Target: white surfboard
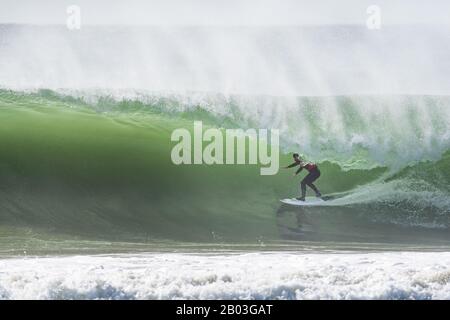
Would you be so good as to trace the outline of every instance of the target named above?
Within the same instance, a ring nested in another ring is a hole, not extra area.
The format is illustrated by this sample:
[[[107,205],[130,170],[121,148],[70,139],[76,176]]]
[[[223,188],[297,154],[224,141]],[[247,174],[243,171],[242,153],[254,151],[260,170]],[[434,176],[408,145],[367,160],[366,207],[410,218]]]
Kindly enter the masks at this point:
[[[325,201],[323,199],[315,197],[306,197],[305,201],[298,200],[295,198],[285,199],[279,200],[283,203],[291,205],[300,206],[317,206],[324,205],[325,203]]]

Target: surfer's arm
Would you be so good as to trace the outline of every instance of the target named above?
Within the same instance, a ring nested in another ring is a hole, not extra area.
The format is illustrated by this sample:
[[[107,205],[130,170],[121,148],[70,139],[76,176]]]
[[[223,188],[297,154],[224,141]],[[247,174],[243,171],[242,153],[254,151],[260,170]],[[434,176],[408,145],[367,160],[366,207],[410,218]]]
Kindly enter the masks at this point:
[[[295,172],[295,176],[296,175],[302,171],[303,167],[300,166],[299,169]]]
[[[300,164],[296,162],[294,162],[294,163],[290,165],[285,167],[287,170],[287,168],[291,168],[296,166]]]

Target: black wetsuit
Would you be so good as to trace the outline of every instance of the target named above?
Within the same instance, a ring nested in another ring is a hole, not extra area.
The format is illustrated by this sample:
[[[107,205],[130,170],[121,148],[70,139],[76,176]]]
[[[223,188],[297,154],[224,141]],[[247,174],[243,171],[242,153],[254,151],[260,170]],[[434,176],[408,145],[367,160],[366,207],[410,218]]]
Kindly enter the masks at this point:
[[[301,191],[302,193],[301,198],[305,199],[306,193],[306,185],[307,185],[315,192],[317,196],[321,195],[319,191],[315,185],[312,183],[319,178],[321,173],[316,164],[307,162],[304,162],[299,160],[288,166],[288,168],[295,167],[297,165],[301,167],[296,171],[296,175],[297,174],[304,168],[309,171],[309,172],[301,182]]]

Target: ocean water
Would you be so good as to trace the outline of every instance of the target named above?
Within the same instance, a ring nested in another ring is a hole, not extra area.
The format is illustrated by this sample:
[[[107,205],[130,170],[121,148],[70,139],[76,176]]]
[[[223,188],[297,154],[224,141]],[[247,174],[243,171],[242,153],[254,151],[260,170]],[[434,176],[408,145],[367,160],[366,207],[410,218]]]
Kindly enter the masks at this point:
[[[56,257],[46,258],[9,259],[0,261],[1,272],[0,277],[0,297],[4,299],[252,299],[433,299],[450,299],[450,273],[448,269],[450,258],[449,252],[423,252],[345,253],[269,252],[263,253],[243,252],[231,254],[186,254],[172,253]]]
[[[402,27],[374,35],[357,27],[208,29],[196,28],[88,28],[73,34],[61,27],[15,26],[1,25],[0,34],[0,238],[0,297],[6,299],[239,299],[449,299],[450,191],[450,97],[447,93],[450,67],[444,58],[450,51],[445,40],[445,29],[414,29],[416,37]],[[180,127],[191,130],[195,119],[212,128],[255,128],[280,129],[280,165],[291,164],[291,152],[299,152],[319,165],[322,175],[316,184],[323,193],[336,197],[322,206],[300,208],[281,204],[279,199],[298,195],[300,178],[291,178],[292,171],[282,170],[275,176],[260,176],[259,165],[213,166],[176,166],[170,161],[172,131]],[[373,48],[390,48],[383,55],[375,54]],[[405,47],[412,53],[403,60]],[[419,78],[412,75],[412,64]]]

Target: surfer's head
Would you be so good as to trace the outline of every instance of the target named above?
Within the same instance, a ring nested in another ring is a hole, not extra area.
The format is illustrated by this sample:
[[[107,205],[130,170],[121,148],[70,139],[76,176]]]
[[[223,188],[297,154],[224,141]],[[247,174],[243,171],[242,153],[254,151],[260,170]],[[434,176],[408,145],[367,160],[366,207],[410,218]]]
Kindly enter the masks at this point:
[[[293,156],[293,157],[295,160],[299,159],[300,161],[300,157],[298,153],[294,153]]]

